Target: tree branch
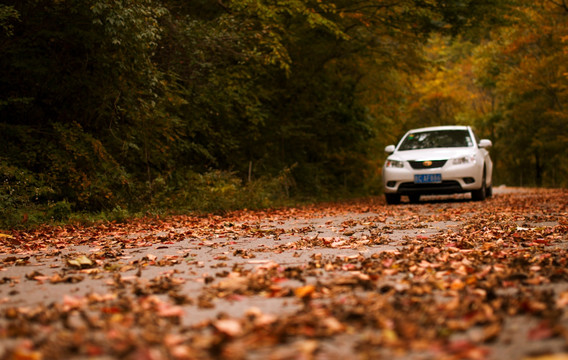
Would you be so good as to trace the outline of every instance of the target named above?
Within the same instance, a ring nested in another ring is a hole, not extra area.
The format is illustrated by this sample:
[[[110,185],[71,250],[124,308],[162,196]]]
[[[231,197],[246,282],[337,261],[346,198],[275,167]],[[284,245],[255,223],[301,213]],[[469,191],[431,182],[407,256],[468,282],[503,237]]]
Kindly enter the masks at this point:
[[[547,0],[551,3],[559,7],[565,11],[568,12],[568,4],[567,0]]]
[[[230,13],[231,13],[231,9],[225,4],[224,5],[223,0],[217,0],[217,3],[225,10]]]

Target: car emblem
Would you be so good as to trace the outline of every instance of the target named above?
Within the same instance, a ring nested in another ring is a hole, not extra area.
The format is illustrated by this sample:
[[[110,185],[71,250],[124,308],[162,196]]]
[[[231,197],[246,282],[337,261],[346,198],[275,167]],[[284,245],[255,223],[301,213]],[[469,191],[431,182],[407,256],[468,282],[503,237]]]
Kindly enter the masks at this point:
[[[423,164],[425,167],[430,167],[432,165],[432,161],[424,161]]]

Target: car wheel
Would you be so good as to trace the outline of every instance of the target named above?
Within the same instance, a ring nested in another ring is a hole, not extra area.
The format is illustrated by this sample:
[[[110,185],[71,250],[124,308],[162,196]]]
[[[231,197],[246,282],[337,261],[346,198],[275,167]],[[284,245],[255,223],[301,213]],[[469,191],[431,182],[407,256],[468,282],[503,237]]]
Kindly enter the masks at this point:
[[[486,174],[484,169],[482,180],[481,182],[482,184],[480,189],[472,191],[471,193],[472,195],[472,199],[475,201],[484,201],[487,196],[486,178]]]
[[[486,193],[486,197],[492,197],[493,193],[492,189],[492,185],[491,184],[488,188],[487,186]]]
[[[385,194],[385,197],[387,204],[393,205],[400,204],[401,196],[398,194]]]
[[[407,196],[409,197],[409,201],[412,203],[418,203],[420,199],[420,195],[418,194],[415,194]]]

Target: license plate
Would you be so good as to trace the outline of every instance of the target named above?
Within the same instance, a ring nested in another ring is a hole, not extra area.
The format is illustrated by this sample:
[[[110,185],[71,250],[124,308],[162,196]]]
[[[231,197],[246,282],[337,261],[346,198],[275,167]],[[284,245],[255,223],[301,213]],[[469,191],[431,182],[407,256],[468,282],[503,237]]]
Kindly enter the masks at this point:
[[[441,174],[420,174],[414,176],[414,183],[418,184],[433,183],[441,183],[442,179]]]

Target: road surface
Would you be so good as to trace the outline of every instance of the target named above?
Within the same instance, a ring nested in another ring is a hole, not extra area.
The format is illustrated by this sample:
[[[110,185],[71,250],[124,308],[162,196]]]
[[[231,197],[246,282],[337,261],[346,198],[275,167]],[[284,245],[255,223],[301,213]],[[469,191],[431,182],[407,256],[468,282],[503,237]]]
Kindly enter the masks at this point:
[[[103,224],[85,228],[75,227],[47,228],[1,236],[0,279],[0,358],[27,359],[115,359],[119,358],[164,359],[234,358],[253,359],[337,359],[341,358],[460,359],[568,358],[568,334],[567,207],[568,193],[564,190],[532,190],[501,187],[494,190],[494,197],[484,202],[472,202],[467,195],[427,198],[419,204],[385,205],[382,198],[262,212],[238,212],[224,216],[183,216],[160,219],[143,219],[124,224]]]

